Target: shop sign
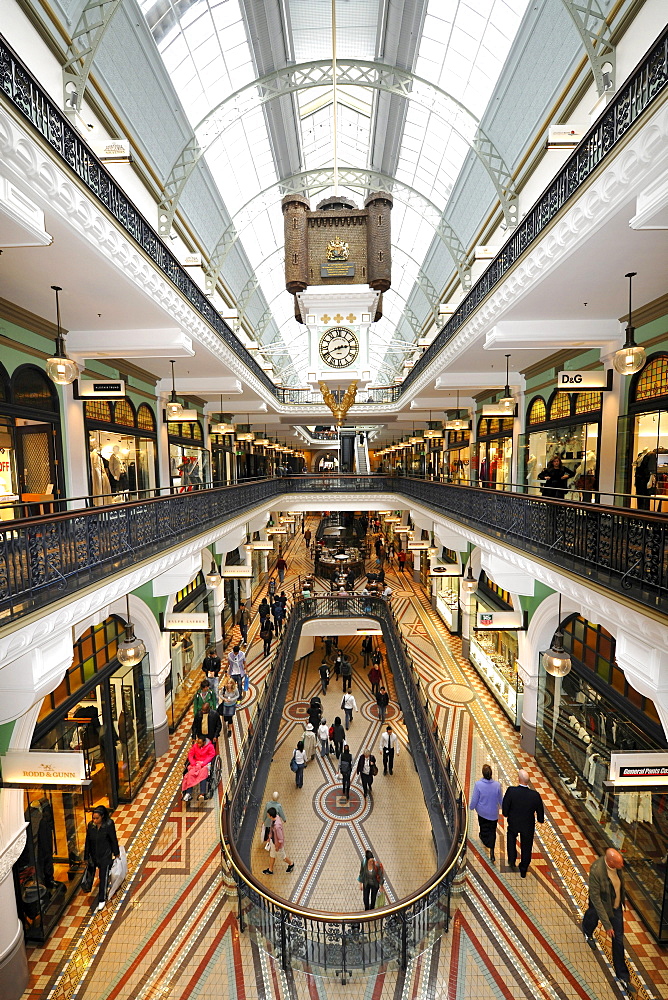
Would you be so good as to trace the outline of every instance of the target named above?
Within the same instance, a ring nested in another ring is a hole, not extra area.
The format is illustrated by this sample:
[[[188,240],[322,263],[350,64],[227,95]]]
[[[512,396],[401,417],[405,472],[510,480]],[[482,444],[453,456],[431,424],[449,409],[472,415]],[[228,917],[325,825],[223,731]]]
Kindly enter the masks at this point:
[[[10,496],[14,494],[13,471],[13,456],[11,451],[6,448],[0,448],[0,497]]]
[[[513,630],[522,631],[526,630],[527,624],[527,613],[522,611],[477,611],[475,629],[482,631],[511,631]]]
[[[232,566],[221,566],[219,571],[220,573],[221,579],[251,579],[253,575],[253,570],[252,566],[240,565]]]
[[[181,631],[185,630],[198,631],[210,630],[210,622],[208,613],[168,613],[163,616],[162,631]]]
[[[612,387],[613,368],[607,370],[559,371],[557,378],[557,388],[562,391],[572,392],[597,390],[602,391],[610,391]]]
[[[646,786],[668,786],[668,753],[663,752],[649,753],[641,751],[626,753],[611,753],[609,776],[616,788]]]
[[[98,158],[103,161],[128,162],[132,162],[130,143],[129,139],[87,139]]]
[[[274,550],[274,543],[270,541],[254,541],[247,546],[248,549],[252,551],[265,552],[270,552]]]
[[[430,576],[435,577],[442,577],[452,576],[461,577],[461,569],[457,563],[452,563],[450,564],[442,564],[432,565],[430,568]]]
[[[103,399],[112,399],[125,397],[126,393],[126,384],[123,380],[115,381],[93,380],[81,380],[77,379],[74,383],[73,390],[74,399],[88,399],[92,398]]]
[[[1,758],[3,784],[25,786],[40,785],[69,785],[81,783],[87,779],[83,752],[17,751],[9,750]]]

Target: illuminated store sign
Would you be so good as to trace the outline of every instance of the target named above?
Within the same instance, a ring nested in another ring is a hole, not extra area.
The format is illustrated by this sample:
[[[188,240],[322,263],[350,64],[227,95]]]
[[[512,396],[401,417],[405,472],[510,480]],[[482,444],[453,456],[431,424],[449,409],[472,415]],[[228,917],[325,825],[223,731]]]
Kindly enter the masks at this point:
[[[478,611],[476,617],[476,623],[474,627],[476,630],[501,631],[517,630],[522,631],[526,630],[527,624],[527,619],[526,612],[520,611]]]
[[[571,392],[596,390],[601,391],[610,391],[612,387],[613,368],[607,370],[567,371],[559,371],[557,378],[557,386],[559,390]]]
[[[3,784],[27,786],[38,785],[66,785],[79,784],[86,780],[84,756],[82,752],[18,751],[9,750],[1,759]]]

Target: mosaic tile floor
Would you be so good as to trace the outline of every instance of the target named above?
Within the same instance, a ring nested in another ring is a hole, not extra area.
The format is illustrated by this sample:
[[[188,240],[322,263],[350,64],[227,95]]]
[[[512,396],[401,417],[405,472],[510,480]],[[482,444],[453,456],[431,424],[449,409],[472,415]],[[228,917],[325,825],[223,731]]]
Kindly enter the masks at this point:
[[[603,937],[592,952],[582,940],[579,924],[593,850],[531,759],[522,754],[517,736],[491,694],[433,612],[418,582],[389,572],[394,604],[418,667],[424,677],[465,788],[469,789],[486,761],[504,784],[514,781],[517,766],[526,766],[546,805],[546,823],[537,830],[532,866],[525,881],[507,868],[502,825],[498,832],[497,864],[491,867],[471,825],[466,888],[457,903],[450,930],[410,963],[405,972],[390,968],[371,978],[355,977],[349,984],[282,971],[250,932],[239,933],[234,908],[225,895],[214,802],[199,802],[187,810],[177,794],[188,733],[187,719],[172,739],[172,752],[161,760],[132,804],[116,812],[119,834],[129,847],[129,880],[101,915],[91,915],[87,897],[78,897],[47,946],[30,952],[32,979],[27,998],[154,998],[223,997],[235,1000],[327,1000],[344,996],[356,1000],[527,1000],[531,998],[607,1000],[621,995],[614,984]],[[415,808],[419,793],[405,746],[392,778],[376,777],[377,801],[358,826],[334,820],[342,847],[332,849],[319,868],[312,845],[326,842],[328,796],[337,787],[330,767],[316,760],[307,769],[304,789],[298,792],[287,764],[301,704],[314,686],[317,655],[296,665],[268,790],[274,785],[286,809],[288,848],[297,864],[291,882],[285,874],[276,875],[274,888],[313,904],[325,890],[359,908],[350,858],[362,836],[377,844],[394,890],[401,891],[415,839]],[[627,958],[640,998],[668,998],[668,956],[654,945],[633,912],[626,915]],[[377,743],[377,725],[363,706],[369,701],[364,671],[358,671],[352,689],[361,708],[350,731],[357,748],[370,739]],[[221,748],[224,770],[230,767],[254,696],[252,692],[236,715],[233,737]],[[253,625],[248,657],[254,686],[264,678],[270,661],[262,657]],[[310,568],[300,534],[288,546],[291,576]],[[326,698],[325,713],[334,714],[341,692],[334,684]]]

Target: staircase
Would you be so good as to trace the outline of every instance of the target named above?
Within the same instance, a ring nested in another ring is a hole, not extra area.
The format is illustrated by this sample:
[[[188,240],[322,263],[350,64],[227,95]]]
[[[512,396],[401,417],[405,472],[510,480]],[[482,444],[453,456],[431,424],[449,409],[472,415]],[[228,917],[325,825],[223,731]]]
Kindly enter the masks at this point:
[[[358,475],[370,475],[368,449],[366,433],[362,434],[362,441],[360,444],[360,434],[358,433],[355,438],[355,470]]]

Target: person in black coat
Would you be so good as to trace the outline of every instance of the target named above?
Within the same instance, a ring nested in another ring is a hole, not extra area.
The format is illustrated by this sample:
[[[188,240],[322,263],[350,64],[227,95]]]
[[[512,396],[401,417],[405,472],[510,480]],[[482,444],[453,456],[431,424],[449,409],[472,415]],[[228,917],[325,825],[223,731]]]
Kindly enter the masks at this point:
[[[528,787],[529,775],[525,770],[518,770],[518,785],[506,789],[502,804],[502,812],[507,821],[507,859],[511,870],[516,870],[517,854],[516,840],[519,833],[521,846],[520,869],[521,878],[525,878],[531,859],[536,820],[540,823],[544,822],[544,809],[541,796],[536,790]]]
[[[205,705],[195,714],[191,731],[191,736],[193,740],[202,737],[208,738],[213,742],[219,737],[222,726],[221,718],[217,710]]]
[[[541,492],[543,496],[560,499],[564,499],[565,494],[568,489],[568,480],[574,475],[573,470],[563,466],[560,456],[554,456],[547,464],[546,468],[539,474],[537,478],[542,481]]]
[[[99,889],[97,910],[102,911],[105,906],[112,858],[118,858],[120,853],[115,826],[106,807],[101,805],[94,808],[92,812],[92,821],[88,823],[84,851],[84,857],[90,869],[99,869]]]

